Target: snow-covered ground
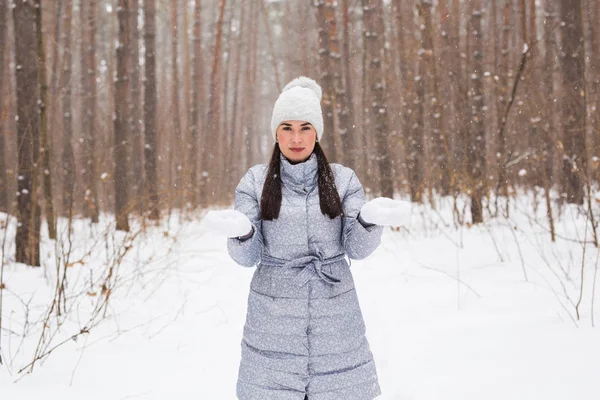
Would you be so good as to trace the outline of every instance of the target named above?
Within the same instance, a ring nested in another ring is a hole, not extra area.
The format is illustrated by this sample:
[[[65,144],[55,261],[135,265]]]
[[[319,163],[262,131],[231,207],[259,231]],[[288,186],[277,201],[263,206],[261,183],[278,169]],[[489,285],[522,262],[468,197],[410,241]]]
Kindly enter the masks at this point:
[[[591,229],[584,230],[586,217],[573,208],[565,207],[556,228],[561,237],[552,245],[541,208],[536,214],[528,205],[532,198],[523,196],[512,210],[510,219],[498,218],[483,226],[455,229],[448,215],[415,206],[409,227],[398,232],[386,228],[380,248],[366,260],[351,263],[383,394],[380,400],[562,399],[600,400],[600,303],[592,320],[592,297],[598,249],[588,244],[584,257],[581,241],[593,239]],[[227,256],[225,240],[209,236],[198,216],[182,223],[173,217],[169,226],[153,227],[132,240],[133,245],[113,273],[110,305],[95,318],[106,317],[90,331],[60,345],[29,374],[17,372],[31,361],[40,340],[42,322],[53,296],[56,279],[56,244],[44,238],[42,255],[46,268],[29,268],[13,263],[14,243],[6,244],[2,309],[0,392],[1,399],[235,399],[235,387],[249,284],[253,270],[238,266]],[[54,314],[48,323],[50,349],[88,325],[88,319],[102,296],[100,284],[127,238],[121,233],[114,234],[107,219],[96,228],[77,220],[68,280],[67,317],[57,333]],[[578,319],[575,309],[580,294],[582,268],[584,279]],[[14,222],[9,222],[8,237],[13,237]]]

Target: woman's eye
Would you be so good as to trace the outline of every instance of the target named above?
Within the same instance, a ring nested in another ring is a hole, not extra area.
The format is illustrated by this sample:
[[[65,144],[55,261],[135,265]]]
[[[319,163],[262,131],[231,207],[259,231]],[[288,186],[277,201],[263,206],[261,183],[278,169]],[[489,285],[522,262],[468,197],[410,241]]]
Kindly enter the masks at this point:
[[[302,127],[302,130],[310,130],[310,127],[309,127],[305,126],[307,127]]]

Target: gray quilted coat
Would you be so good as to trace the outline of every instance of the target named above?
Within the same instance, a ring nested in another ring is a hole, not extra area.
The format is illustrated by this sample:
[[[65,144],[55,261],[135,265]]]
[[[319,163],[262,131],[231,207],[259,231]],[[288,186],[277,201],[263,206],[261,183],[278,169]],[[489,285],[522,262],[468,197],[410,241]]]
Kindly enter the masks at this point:
[[[352,259],[361,259],[370,255],[379,245],[383,228],[377,225],[368,225],[357,216],[364,201],[364,191],[354,171],[339,164],[331,164],[337,189],[343,204],[344,216],[332,219],[321,213],[318,194],[316,157],[314,153],[304,163],[292,164],[282,155],[281,167],[282,187],[282,203],[278,220],[266,221],[260,219],[260,200],[268,165],[258,165],[251,168],[241,180],[236,189],[235,209],[245,214],[253,224],[253,233],[247,237],[228,239],[228,253],[238,264],[249,267],[257,265],[252,279],[242,343],[242,354],[237,385],[237,397],[241,400],[303,400],[306,392],[309,400],[371,400],[381,393],[372,354],[365,336],[365,326],[354,287],[352,275],[345,255]]]

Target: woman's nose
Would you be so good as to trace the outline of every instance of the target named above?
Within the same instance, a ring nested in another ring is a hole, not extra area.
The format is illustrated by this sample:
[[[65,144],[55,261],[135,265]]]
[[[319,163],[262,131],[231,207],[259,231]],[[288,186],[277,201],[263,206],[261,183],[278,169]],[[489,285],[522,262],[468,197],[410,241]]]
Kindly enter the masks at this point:
[[[301,140],[301,136],[300,131],[297,131],[297,130],[293,132],[292,137],[292,141],[295,142],[300,142]]]

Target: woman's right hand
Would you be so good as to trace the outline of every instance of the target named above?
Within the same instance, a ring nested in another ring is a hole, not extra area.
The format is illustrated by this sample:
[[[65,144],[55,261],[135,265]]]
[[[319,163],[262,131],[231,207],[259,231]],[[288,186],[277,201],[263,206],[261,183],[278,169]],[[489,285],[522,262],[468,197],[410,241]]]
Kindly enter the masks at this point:
[[[365,223],[375,224],[383,226],[406,226],[410,220],[411,212],[411,204],[410,202],[383,197],[379,197],[368,202],[363,205],[360,212],[360,216]]]
[[[210,210],[204,218],[204,223],[208,230],[209,230],[216,235],[232,238],[249,235],[252,231],[252,224],[246,215],[236,210]]]

